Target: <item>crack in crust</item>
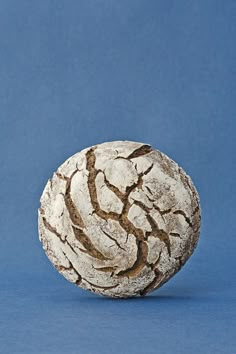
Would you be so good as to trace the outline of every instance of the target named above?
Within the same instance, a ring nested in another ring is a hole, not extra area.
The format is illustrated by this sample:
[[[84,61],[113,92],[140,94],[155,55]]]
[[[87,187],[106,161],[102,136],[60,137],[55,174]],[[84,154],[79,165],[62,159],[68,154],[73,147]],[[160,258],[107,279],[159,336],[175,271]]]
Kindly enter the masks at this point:
[[[67,240],[67,235],[66,235],[63,240],[63,238],[61,234],[57,231],[57,229],[50,224],[45,217],[44,215],[42,218],[44,226],[44,227],[58,237],[62,243],[67,244],[67,246],[69,246],[73,253],[74,252],[76,254],[78,253],[75,250]],[[41,213],[42,208],[39,209],[40,213]]]
[[[147,238],[150,236],[156,237],[160,239],[161,242],[162,240],[167,248],[169,256],[171,256],[171,252],[169,235],[162,229],[159,229],[159,227],[157,223],[154,219],[149,213],[151,209],[152,208],[149,208],[141,202],[135,200],[134,203],[135,204],[137,205],[146,212],[146,217],[151,227],[152,231],[148,232],[146,232],[146,236]]]
[[[130,159],[135,158],[148,154],[153,151],[150,145],[145,144],[138,148],[133,151],[127,158]]]
[[[146,243],[146,242],[136,239],[137,249],[136,261],[133,263],[132,267],[129,268],[125,270],[118,272],[117,275],[119,277],[129,276],[132,277],[136,276],[143,268],[146,265],[150,266],[149,265],[149,263],[147,261],[148,251],[148,247]]]
[[[159,206],[153,203],[154,210],[155,208],[160,214],[162,216],[171,212],[173,210],[171,208],[163,210],[162,210],[158,207]]]
[[[43,223],[46,229],[48,230],[54,234],[59,238],[61,242],[68,245],[72,251],[73,252],[77,255],[77,253],[70,243],[69,243],[67,239],[67,235],[66,235],[63,240],[63,238],[61,234],[57,231],[57,229],[50,224],[45,217],[42,217]]]
[[[183,210],[177,210],[173,211],[173,214],[178,215],[182,215],[187,223],[189,223],[187,224],[191,227],[193,226],[191,221],[190,220],[190,219]]]
[[[145,287],[141,292],[140,290],[140,295],[143,296],[157,288],[157,287],[161,285],[161,281],[162,281],[164,277],[163,273],[158,270],[159,269],[154,269],[155,276],[154,278],[149,285]]]
[[[93,267],[94,269],[99,271],[106,272],[111,272],[112,273],[116,270],[117,266],[112,267],[106,266],[108,267],[101,267],[99,268]]]
[[[94,213],[95,213],[100,217],[105,220],[109,219],[118,220],[119,216],[120,215],[114,212],[107,212],[100,208],[99,202],[98,201],[96,185],[95,181],[97,175],[100,171],[95,168],[95,164],[96,158],[94,152],[95,148],[97,147],[92,148],[86,152],[86,156],[87,160],[86,167],[89,173],[88,176],[88,188],[90,196],[91,203],[94,209]]]
[[[66,237],[63,239],[62,235],[58,232],[56,228],[51,225],[47,220],[46,217],[43,216],[42,218],[43,222],[44,225],[46,229],[47,229],[54,234],[60,239],[62,243],[66,243],[67,242]]]
[[[128,160],[142,156],[146,155],[153,151],[152,147],[150,145],[146,144],[145,144],[140,147],[136,149],[130,154],[127,156],[129,157],[125,157],[119,156],[114,159],[124,159]]]
[[[104,230],[102,228],[103,233],[109,238],[116,243],[117,246],[124,251],[126,251],[126,249],[121,246],[118,241],[109,234]]]
[[[159,229],[158,225],[151,215],[149,214],[146,215],[146,216],[151,226],[152,230],[151,232],[146,232],[147,239],[150,235],[151,236],[159,238],[160,241],[164,242],[165,245],[167,249],[169,255],[171,258],[171,247],[169,235],[163,229]]]
[[[178,233],[174,232],[170,232],[169,235],[175,237],[181,238],[181,235]]]
[[[165,245],[167,248],[169,256],[171,256],[171,252],[169,235],[162,229],[159,229],[159,227],[157,223],[154,219],[149,213],[151,209],[152,208],[149,208],[143,203],[139,201],[135,200],[134,199],[134,204],[138,205],[138,206],[146,212],[146,217],[151,227],[152,231],[150,232],[146,232],[146,237],[148,238],[149,236],[158,237],[159,239],[165,243]]]
[[[77,169],[70,175],[72,176],[68,177],[64,176],[59,173],[56,173],[57,177],[66,181],[66,187],[64,197],[65,204],[69,213],[71,220],[73,223],[73,224],[82,228],[85,226],[82,218],[76,206],[75,205],[71,196],[71,186],[72,180],[74,176],[79,170]]]
[[[117,287],[118,285],[119,287],[119,283],[115,285],[109,286],[102,286],[95,284],[91,283],[91,282],[84,278],[82,279],[85,281],[93,287],[96,288],[104,290],[104,291],[107,290],[113,289]]]
[[[199,213],[200,208],[199,205],[197,205],[192,214],[192,218],[198,211]]]
[[[75,283],[76,285],[80,285],[81,281],[82,281],[82,277],[81,276],[73,265],[71,261],[69,259],[65,253],[65,252],[62,251],[62,252],[69,263],[69,267],[65,267],[61,266],[56,267],[59,271],[62,270],[72,270],[76,273],[78,277]]]
[[[65,205],[66,205],[70,218],[73,224],[71,225],[76,239],[82,244],[85,249],[86,250],[84,250],[80,248],[80,251],[86,253],[92,257],[96,258],[100,260],[107,260],[111,259],[105,256],[98,250],[96,248],[91,241],[84,231],[85,226],[82,218],[79,212],[79,211],[75,205],[71,196],[71,187],[72,179],[79,170],[78,167],[71,175],[70,177],[67,177],[59,173],[56,173],[57,177],[61,179],[66,181],[66,188],[64,196]],[[77,227],[74,226],[76,225]]]
[[[92,257],[101,260],[108,260],[111,259],[105,256],[98,250],[96,248],[93,244],[90,239],[81,228],[77,228],[73,225],[72,224],[72,228],[76,239],[82,244],[86,251],[84,251]]]
[[[82,278],[82,277],[78,272],[69,259],[65,253],[65,252],[62,251],[65,257],[69,263],[69,267],[57,266],[56,267],[59,271],[67,270],[65,271],[72,270],[76,273],[78,277],[76,281],[75,282],[76,285],[80,285],[82,281],[84,281],[91,285],[91,286],[95,288],[99,288],[105,290],[109,290],[115,288],[119,285],[119,283],[111,286],[101,286],[94,284],[90,282],[85,278]]]
[[[158,205],[153,202],[155,201],[148,196],[147,195],[148,200],[153,203],[154,210],[155,209],[156,209],[162,217],[164,221],[163,215],[168,214],[172,212],[172,209],[171,208],[162,210]],[[175,210],[174,212],[173,210],[173,214],[178,215],[178,214],[183,216],[185,220],[191,228],[193,225],[190,219],[183,210]],[[193,212],[191,216],[193,217],[199,210],[199,205],[197,205]],[[152,194],[150,188],[146,187],[150,194]]]
[[[103,173],[105,185],[122,201],[124,203],[126,199],[126,194],[122,193],[116,186],[112,184],[108,181],[104,172],[105,171],[100,171]]]
[[[162,251],[163,250],[161,250],[158,256],[157,260],[152,263],[149,263],[150,268],[153,270],[157,269],[157,265],[158,265],[161,259]]]

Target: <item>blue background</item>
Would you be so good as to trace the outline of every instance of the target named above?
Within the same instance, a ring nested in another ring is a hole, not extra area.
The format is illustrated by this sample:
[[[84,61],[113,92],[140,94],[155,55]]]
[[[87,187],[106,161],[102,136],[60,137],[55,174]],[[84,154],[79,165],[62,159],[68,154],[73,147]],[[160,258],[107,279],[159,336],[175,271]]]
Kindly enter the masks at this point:
[[[236,235],[235,219],[236,143],[235,139],[236,87],[236,0],[204,0],[190,1],[126,0],[84,0],[72,1],[0,0],[0,236],[0,353],[22,353],[133,354],[205,353],[236,354],[236,276],[235,257]],[[47,180],[55,169],[67,158],[81,149],[94,144],[111,140],[130,140],[148,143],[166,153],[180,164],[193,179],[201,197],[202,215],[202,227],[201,238],[196,252],[180,273],[163,287],[145,299],[115,300],[99,297],[76,288],[57,273],[44,254],[37,234],[37,210],[41,193]]]

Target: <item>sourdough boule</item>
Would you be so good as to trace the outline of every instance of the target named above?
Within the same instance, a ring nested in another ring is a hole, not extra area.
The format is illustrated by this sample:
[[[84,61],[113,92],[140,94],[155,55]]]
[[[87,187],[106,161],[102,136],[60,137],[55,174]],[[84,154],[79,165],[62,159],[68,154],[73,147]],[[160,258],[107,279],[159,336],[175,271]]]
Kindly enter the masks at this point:
[[[145,295],[158,288],[175,274],[191,255],[197,243],[200,230],[200,210],[198,194],[189,176],[172,160],[164,154],[147,144],[128,141],[113,141],[92,146],[77,153],[65,161],[47,182],[40,200],[41,204],[38,214],[40,240],[49,259],[58,271],[68,280],[84,289],[103,295],[114,297],[128,297]]]

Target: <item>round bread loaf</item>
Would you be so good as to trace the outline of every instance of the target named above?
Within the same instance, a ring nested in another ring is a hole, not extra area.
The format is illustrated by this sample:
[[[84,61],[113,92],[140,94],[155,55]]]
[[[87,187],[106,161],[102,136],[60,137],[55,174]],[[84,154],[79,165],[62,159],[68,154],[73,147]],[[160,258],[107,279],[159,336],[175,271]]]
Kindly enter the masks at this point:
[[[189,176],[171,159],[159,151],[146,144],[127,141],[113,141],[92,146],[77,153],[65,161],[48,181],[41,197],[41,206],[38,213],[39,229],[39,236],[48,257],[57,270],[68,280],[84,289],[103,295],[114,297],[122,297],[143,296],[158,288],[175,274],[183,265],[191,255],[197,243],[200,230],[200,210],[198,194]]]

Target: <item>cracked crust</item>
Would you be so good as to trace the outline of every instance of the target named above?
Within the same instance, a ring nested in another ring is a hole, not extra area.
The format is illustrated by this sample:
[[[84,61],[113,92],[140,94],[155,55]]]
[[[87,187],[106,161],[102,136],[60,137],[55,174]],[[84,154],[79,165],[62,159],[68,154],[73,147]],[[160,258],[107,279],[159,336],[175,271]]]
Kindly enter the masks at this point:
[[[39,229],[39,238],[48,257],[55,267],[66,279],[83,288],[99,294],[114,297],[122,297],[143,296],[158,288],[174,275],[185,263],[195,249],[200,231],[200,208],[198,194],[191,180],[175,162],[159,151],[152,149],[150,145],[126,141],[115,141],[101,144],[85,149],[71,157],[61,165],[46,185],[41,198],[41,205],[38,211]]]

